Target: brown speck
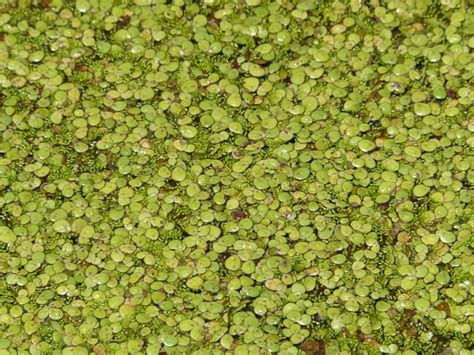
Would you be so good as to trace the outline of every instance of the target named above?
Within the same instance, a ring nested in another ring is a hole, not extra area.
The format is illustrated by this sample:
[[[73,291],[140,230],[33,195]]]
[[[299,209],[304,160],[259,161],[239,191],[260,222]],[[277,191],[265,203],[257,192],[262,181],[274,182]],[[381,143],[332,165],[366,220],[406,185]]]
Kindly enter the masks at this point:
[[[80,63],[79,63],[75,65],[74,70],[80,72],[84,72],[88,70],[88,66],[84,64]]]
[[[404,311],[404,315],[408,318],[412,318],[413,317],[417,314],[415,310],[410,310],[408,309]]]
[[[380,97],[380,95],[378,90],[375,90],[370,93],[368,97],[369,99],[374,101],[379,99]]]
[[[412,325],[409,325],[405,330],[405,335],[408,337],[417,337],[417,332],[416,328]]]
[[[435,308],[440,311],[444,311],[449,318],[450,315],[450,307],[448,303],[446,302],[440,302]]]
[[[359,330],[358,330],[356,335],[358,340],[361,342],[367,343],[374,346],[378,346],[379,344],[377,340],[372,336],[374,335],[366,334],[365,334]]]
[[[254,62],[255,64],[263,66],[266,66],[270,64],[270,62],[263,59],[256,59]]]
[[[232,211],[231,215],[234,220],[240,220],[246,217],[246,213],[244,211],[238,210],[234,210],[236,211]]]
[[[217,29],[219,26],[220,22],[221,21],[213,16],[210,16],[208,20],[208,25],[214,29]]]
[[[129,22],[130,24],[131,17],[127,15],[126,15],[122,17],[117,21],[117,26],[120,28],[128,26]]]
[[[39,5],[40,8],[44,9],[48,8],[51,4],[52,0],[41,0],[41,1]]]
[[[4,40],[4,34],[2,33],[0,33],[0,42],[3,42]]]
[[[324,341],[320,340],[307,340],[301,344],[300,349],[309,355],[325,355],[326,353],[325,348],[326,346]]]
[[[349,259],[352,255],[352,252],[353,248],[352,244],[349,244],[349,245],[346,250],[347,252],[347,256]]]
[[[447,91],[447,95],[448,97],[453,99],[456,98],[457,98],[457,94],[456,91],[452,90],[453,89],[448,89]]]
[[[356,333],[356,336],[359,341],[362,342],[366,339],[367,335],[366,335],[358,329]]]
[[[320,285],[319,288],[315,288],[314,294],[315,293],[316,295],[320,295],[323,294],[326,288],[324,285]]]
[[[234,62],[232,62],[231,66],[235,69],[239,69],[240,67],[240,65],[236,59]]]
[[[251,56],[251,52],[250,51],[246,51],[244,55],[245,59],[248,60],[249,60]]]

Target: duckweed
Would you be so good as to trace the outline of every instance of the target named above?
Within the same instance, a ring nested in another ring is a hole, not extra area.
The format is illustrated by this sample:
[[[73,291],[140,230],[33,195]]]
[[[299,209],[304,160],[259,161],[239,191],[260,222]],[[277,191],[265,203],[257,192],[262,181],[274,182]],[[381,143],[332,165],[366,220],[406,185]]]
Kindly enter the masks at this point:
[[[0,354],[9,354],[406,354],[470,354],[473,348],[474,284],[472,189],[474,132],[473,87],[474,8],[470,0],[319,1],[225,0],[1,0],[0,9]]]

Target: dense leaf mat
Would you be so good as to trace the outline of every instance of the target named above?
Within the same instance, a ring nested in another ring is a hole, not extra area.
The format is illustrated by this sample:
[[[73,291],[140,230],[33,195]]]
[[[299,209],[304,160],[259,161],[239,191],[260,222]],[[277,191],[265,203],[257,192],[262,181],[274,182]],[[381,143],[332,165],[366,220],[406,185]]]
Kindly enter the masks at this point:
[[[473,87],[474,7],[471,0],[372,0],[368,1],[162,0],[4,0],[0,2],[0,354],[305,354],[473,354],[473,217]]]

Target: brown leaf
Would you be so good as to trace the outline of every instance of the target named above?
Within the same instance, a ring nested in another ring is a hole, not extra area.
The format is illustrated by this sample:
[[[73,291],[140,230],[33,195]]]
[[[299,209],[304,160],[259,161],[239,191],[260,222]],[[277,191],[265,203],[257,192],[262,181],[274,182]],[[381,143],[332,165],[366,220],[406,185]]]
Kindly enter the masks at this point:
[[[126,15],[122,17],[117,21],[117,26],[120,28],[127,26],[130,22],[131,21],[131,17],[127,15]]]
[[[107,353],[104,345],[100,344],[96,344],[93,348],[94,354],[99,355],[106,355]]]
[[[416,328],[412,325],[410,325],[404,330],[406,337],[417,337],[418,335]]]
[[[447,92],[447,96],[450,98],[457,98],[457,95],[456,91],[452,90],[453,89],[448,89]]]
[[[306,353],[308,355],[324,355],[326,354],[325,347],[325,342],[321,340],[307,340],[300,345],[300,349]]]
[[[254,63],[258,65],[265,66],[269,65],[270,63],[269,61],[262,59],[257,59],[253,61],[255,62]]]
[[[440,302],[435,308],[440,311],[444,311],[449,318],[450,316],[450,307],[448,303],[446,302]]]
[[[232,62],[232,67],[235,69],[239,69],[240,67],[240,65],[238,61],[236,60]]]
[[[83,64],[80,63],[75,65],[74,70],[80,72],[84,72],[88,70],[88,66],[84,64]]]
[[[217,29],[219,26],[221,21],[213,16],[210,16],[208,19],[208,25],[214,29]]]
[[[240,220],[246,217],[246,213],[244,211],[238,210],[234,210],[236,211],[232,211],[231,215],[234,220]]]
[[[366,343],[371,345],[374,346],[378,347],[381,344],[374,338],[367,338],[365,341]]]

